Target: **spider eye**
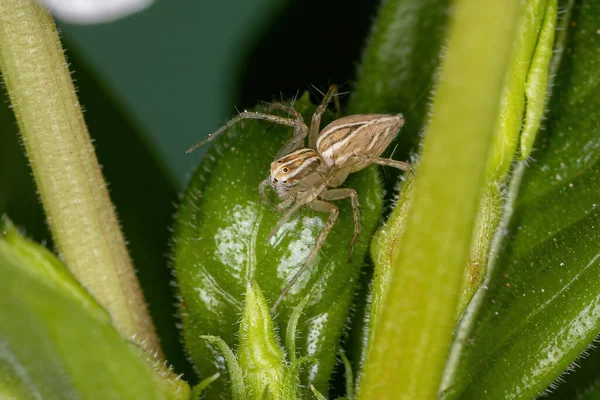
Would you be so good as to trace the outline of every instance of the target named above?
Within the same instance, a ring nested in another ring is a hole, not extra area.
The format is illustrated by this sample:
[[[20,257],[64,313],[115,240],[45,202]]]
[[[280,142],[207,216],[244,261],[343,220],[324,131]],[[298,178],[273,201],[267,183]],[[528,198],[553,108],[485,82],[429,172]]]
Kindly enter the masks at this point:
[[[273,181],[275,183],[279,182],[278,181],[278,179],[274,178]]]
[[[283,162],[280,160],[276,161],[280,164]]]
[[[283,181],[284,184],[288,182],[286,179],[285,181]]]
[[[289,169],[286,167],[281,170],[285,173],[289,172]]]

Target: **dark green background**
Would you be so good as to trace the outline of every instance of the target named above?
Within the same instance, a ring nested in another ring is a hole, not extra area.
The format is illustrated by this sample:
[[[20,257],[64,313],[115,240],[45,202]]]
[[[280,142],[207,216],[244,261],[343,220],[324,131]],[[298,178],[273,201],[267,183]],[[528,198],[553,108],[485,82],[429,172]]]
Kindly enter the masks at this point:
[[[207,2],[191,0],[158,0],[147,10],[112,23],[93,25],[74,25],[60,24],[66,40],[73,43],[73,48],[85,59],[129,115],[139,124],[150,143],[164,159],[168,169],[181,187],[187,174],[198,161],[198,157],[185,157],[184,150],[201,135],[212,130],[229,113],[235,75],[240,58],[252,37],[258,34],[262,26],[274,18],[274,13],[283,5],[283,0],[248,0]]]
[[[308,89],[313,84],[323,90],[331,83],[348,84],[353,77],[356,64],[378,2],[369,0],[351,2],[331,1],[324,5],[320,1],[252,0],[237,0],[210,2],[191,0],[158,0],[147,10],[112,23],[95,25],[74,25],[60,24],[66,42],[71,43],[71,49],[84,59],[106,89],[113,94],[114,99],[141,129],[150,144],[162,157],[166,168],[181,188],[204,151],[191,156],[184,153],[189,146],[215,129],[235,113],[235,108],[250,108],[259,100],[269,101],[283,93],[287,97]]]

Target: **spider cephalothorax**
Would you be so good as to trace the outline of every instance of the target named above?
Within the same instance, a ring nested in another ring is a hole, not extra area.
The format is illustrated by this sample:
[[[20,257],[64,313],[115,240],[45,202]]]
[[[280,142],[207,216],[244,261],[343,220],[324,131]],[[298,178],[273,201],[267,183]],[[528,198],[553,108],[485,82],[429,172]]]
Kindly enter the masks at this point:
[[[300,149],[282,157],[271,164],[270,179],[271,186],[282,200],[286,200],[295,192],[303,191],[303,184],[309,180],[312,174],[316,178],[325,174],[326,168],[321,158],[314,150],[308,149]]]
[[[278,211],[287,210],[270,234],[269,238],[277,232],[299,208],[305,205],[317,211],[329,213],[328,221],[320,234],[314,247],[300,269],[290,280],[273,306],[273,311],[285,295],[305,270],[311,265],[338,217],[339,209],[330,201],[351,198],[354,218],[354,234],[349,247],[349,259],[351,255],[353,246],[360,232],[361,222],[359,202],[356,190],[349,188],[338,188],[347,178],[349,174],[356,172],[372,164],[379,164],[410,171],[410,164],[380,157],[383,152],[395,138],[404,121],[402,114],[376,114],[354,115],[339,118],[320,130],[321,119],[328,105],[338,91],[334,84],[329,90],[313,115],[311,121],[310,128],[306,125],[301,114],[291,106],[278,103],[271,104],[269,108],[281,111],[287,111],[294,118],[288,118],[272,114],[244,111],[203,141],[190,148],[188,152],[213,139],[239,121],[245,119],[258,119],[293,127],[294,135],[280,150],[271,166],[270,176],[260,184],[259,191],[263,199],[268,199],[265,192],[266,186],[271,186],[282,201],[276,208]],[[304,142],[308,135],[308,146]]]

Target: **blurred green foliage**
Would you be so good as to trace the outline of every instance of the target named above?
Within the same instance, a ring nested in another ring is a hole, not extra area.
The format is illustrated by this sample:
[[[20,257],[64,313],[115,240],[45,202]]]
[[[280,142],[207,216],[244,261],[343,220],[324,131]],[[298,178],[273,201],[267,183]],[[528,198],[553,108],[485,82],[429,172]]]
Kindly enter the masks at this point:
[[[139,347],[123,339],[111,324],[110,316],[79,284],[61,262],[45,248],[20,236],[15,227],[6,220],[0,227],[0,319],[0,398],[14,398],[18,399],[41,398],[131,399],[135,398],[184,400],[189,397],[189,387]]]
[[[233,103],[243,108],[280,97],[287,99],[309,87],[316,102],[330,82],[342,84],[342,90],[357,88],[349,112],[403,112],[407,118],[395,156],[404,159],[414,150],[426,121],[428,102],[443,40],[448,1],[435,0],[420,2],[396,0],[406,11],[389,18],[402,24],[405,34],[370,41],[364,55],[368,60],[374,47],[388,45],[389,55],[372,64],[374,70],[354,72],[378,3],[358,1],[349,4],[338,0],[323,4],[315,0],[287,3],[279,0],[208,4],[178,0],[158,2],[146,12],[112,24],[89,27],[62,26],[79,94],[97,151],[168,361],[190,384],[197,381],[180,342],[169,261],[172,225],[179,191],[188,170],[202,155],[186,156],[183,151],[234,113]],[[514,215],[479,315],[466,336],[460,336],[457,373],[449,379],[448,397],[468,398],[536,396],[564,369],[579,372],[562,377],[568,382],[557,388],[550,398],[572,398],[584,392],[593,399],[600,355],[594,350],[578,370],[573,361],[599,331],[597,305],[598,268],[597,205],[600,201],[598,190],[598,43],[599,7],[591,0],[578,0],[568,32],[568,48],[559,70],[543,136],[535,145],[534,160],[525,172]],[[221,335],[229,345],[235,343],[245,279],[233,281],[211,251],[197,246],[201,238],[213,238],[225,225],[221,224],[236,206],[258,201],[256,186],[265,175],[270,161],[289,130],[250,123],[243,125],[242,153],[230,139],[223,141],[231,147],[216,146],[193,180],[180,210],[174,254],[184,299],[187,345],[203,379],[214,372],[215,353],[210,353],[198,335]],[[341,201],[342,218],[323,252],[336,266],[324,260],[282,307],[275,321],[282,333],[293,308],[326,269],[327,290],[319,303],[310,303],[300,321],[299,356],[307,354],[318,317],[327,312],[336,317],[317,339],[328,343],[317,351],[324,368],[317,372],[316,385],[322,392],[344,393],[343,365],[329,382],[340,339],[348,341],[355,369],[364,353],[364,332],[348,332],[350,326],[363,327],[359,319],[368,312],[364,293],[350,300],[357,280],[369,281],[369,274],[359,275],[360,263],[342,264],[351,223],[349,207]],[[7,213],[33,240],[52,246],[9,107],[0,107],[0,214]],[[268,301],[273,301],[285,283],[275,270],[285,255],[264,244],[260,239],[260,269],[249,274],[258,280]],[[377,225],[380,205],[378,174],[371,168],[347,183],[359,188],[366,209],[362,239]],[[221,294],[231,303],[224,310],[203,299],[201,291],[215,289],[201,277],[227,282]],[[28,286],[40,289],[30,299],[33,304],[53,292],[29,277],[15,277],[15,287]],[[263,214],[262,225],[274,224],[277,217],[265,206],[257,206]],[[225,374],[208,389],[213,397],[226,385]],[[388,198],[397,179],[386,170]],[[366,238],[354,255],[360,262],[367,246]],[[352,310],[358,317],[355,326],[347,322]],[[399,47],[413,49],[397,60]],[[6,285],[7,301],[14,298],[11,285]],[[0,373],[10,377],[13,372],[0,364]],[[305,210],[300,215],[311,220],[317,215]],[[336,299],[342,305],[333,310],[326,307]],[[525,390],[516,383],[520,378],[529,381]],[[77,313],[65,299],[56,301]],[[381,92],[380,80],[392,75]],[[113,335],[105,325],[99,330],[108,336]],[[219,162],[224,154],[236,162]],[[254,139],[268,134],[267,144]],[[269,231],[260,227],[259,237]],[[6,271],[16,271],[12,262]]]

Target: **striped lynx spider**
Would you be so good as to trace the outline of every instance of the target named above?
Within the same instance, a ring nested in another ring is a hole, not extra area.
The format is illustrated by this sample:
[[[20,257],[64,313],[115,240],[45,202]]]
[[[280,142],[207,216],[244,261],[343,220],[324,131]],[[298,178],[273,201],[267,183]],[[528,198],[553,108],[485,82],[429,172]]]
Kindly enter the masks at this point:
[[[389,166],[412,172],[409,163],[379,157],[395,138],[404,123],[403,114],[377,114],[351,115],[339,118],[320,130],[321,119],[329,104],[337,93],[337,88],[334,84],[329,89],[322,102],[317,108],[312,117],[310,127],[306,125],[301,114],[292,107],[281,103],[271,103],[268,109],[288,112],[294,118],[288,118],[272,114],[246,111],[242,112],[218,130],[189,149],[187,153],[212,140],[243,119],[257,119],[294,128],[294,135],[280,150],[271,165],[270,176],[259,184],[259,192],[263,200],[268,201],[265,190],[269,184],[282,201],[276,207],[276,211],[288,210],[269,234],[267,241],[281,228],[298,209],[305,205],[316,211],[329,213],[329,217],[312,250],[302,266],[291,279],[272,307],[273,311],[302,274],[309,268],[338,218],[339,211],[337,206],[330,202],[347,198],[351,200],[354,219],[354,234],[349,245],[349,259],[351,258],[353,246],[361,231],[361,221],[359,201],[356,191],[351,188],[339,188],[350,174],[358,171],[372,164]],[[308,135],[308,146],[305,148],[305,140]]]

